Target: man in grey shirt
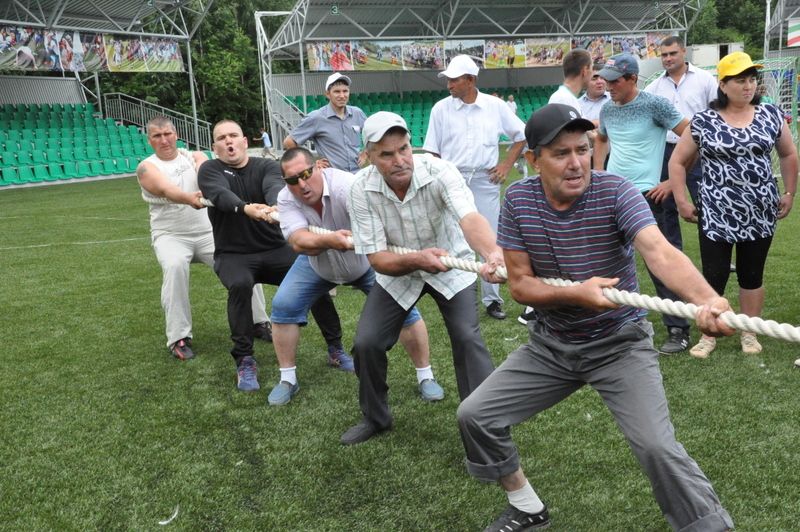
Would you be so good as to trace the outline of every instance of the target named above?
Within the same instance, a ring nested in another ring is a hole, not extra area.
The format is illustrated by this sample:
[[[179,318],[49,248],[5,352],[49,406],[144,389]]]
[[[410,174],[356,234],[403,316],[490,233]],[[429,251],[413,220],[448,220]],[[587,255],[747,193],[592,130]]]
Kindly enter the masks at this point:
[[[350,78],[339,73],[334,73],[326,79],[325,94],[329,101],[329,104],[308,114],[283,142],[284,149],[294,148],[310,140],[314,142],[323,163],[331,167],[350,172],[358,171],[363,157],[361,153],[361,132],[366,116],[360,108],[348,105],[351,82]]]

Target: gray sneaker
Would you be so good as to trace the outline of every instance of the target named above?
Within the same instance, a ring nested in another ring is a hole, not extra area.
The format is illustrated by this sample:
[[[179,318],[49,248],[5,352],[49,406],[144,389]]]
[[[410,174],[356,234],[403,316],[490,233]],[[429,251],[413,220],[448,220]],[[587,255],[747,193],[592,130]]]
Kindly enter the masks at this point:
[[[671,327],[667,330],[669,335],[667,341],[660,347],[659,352],[662,354],[673,354],[685,351],[689,347],[690,337],[689,331],[678,327]]]

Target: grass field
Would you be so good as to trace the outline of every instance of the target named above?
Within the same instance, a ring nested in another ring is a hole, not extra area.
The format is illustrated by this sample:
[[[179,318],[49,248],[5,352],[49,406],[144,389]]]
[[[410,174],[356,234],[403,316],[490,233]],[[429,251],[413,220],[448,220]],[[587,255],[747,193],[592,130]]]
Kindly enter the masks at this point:
[[[400,349],[392,352],[389,379],[396,430],[363,445],[344,449],[338,442],[339,434],[359,419],[356,378],[325,367],[324,345],[314,325],[303,331],[298,361],[301,392],[287,408],[266,407],[266,396],[278,373],[271,344],[257,343],[262,391],[253,395],[236,392],[225,313],[226,294],[211,270],[199,264],[191,270],[196,359],[184,364],[167,355],[159,297],[160,271],[150,248],[147,212],[134,178],[0,192],[1,321],[0,530],[290,530],[481,531],[507,504],[498,487],[479,483],[466,475],[455,420],[457,396],[449,350],[441,319],[428,297],[420,305],[431,334],[434,369],[448,396],[442,403],[425,404],[418,398],[412,366]],[[740,531],[798,530],[800,471],[800,417],[796,345],[764,338],[763,356],[745,357],[734,338],[722,341],[710,359],[701,362],[686,355],[663,358],[662,367],[678,437],[708,475]],[[645,478],[596,393],[585,388],[561,404],[515,429],[514,435],[533,485],[550,507],[553,531],[668,531]],[[800,292],[795,284],[799,251],[800,211],[781,224],[768,262],[766,317],[783,322],[799,322]],[[525,329],[515,321],[520,306],[507,301],[508,320],[500,323],[481,316],[482,331],[497,364],[527,337]],[[364,296],[342,287],[336,299],[349,345]],[[694,229],[685,228],[689,256],[697,257]],[[655,315],[657,344],[663,339],[663,328]],[[168,526],[158,526],[178,508],[178,515]],[[649,280],[642,281],[644,292],[653,293]]]

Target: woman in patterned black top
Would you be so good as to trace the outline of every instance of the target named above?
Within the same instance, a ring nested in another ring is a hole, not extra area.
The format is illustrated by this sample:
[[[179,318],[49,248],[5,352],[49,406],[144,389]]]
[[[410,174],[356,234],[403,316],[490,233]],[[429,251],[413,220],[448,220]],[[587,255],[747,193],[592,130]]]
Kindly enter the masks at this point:
[[[729,276],[732,251],[736,245],[736,263],[741,311],[748,316],[760,316],[764,301],[763,273],[767,255],[778,220],[790,214],[797,186],[798,155],[782,111],[773,104],[761,104],[757,91],[759,66],[744,52],[735,52],[724,57],[717,66],[719,82],[718,99],[710,103],[710,109],[695,114],[689,127],[685,131],[669,163],[670,181],[679,213],[684,220],[699,224],[700,250],[704,276],[719,294],[723,295]],[[691,167],[699,153],[702,165],[702,176],[698,196],[700,205],[692,206],[686,195],[686,169]],[[706,358],[715,347],[715,338],[703,336],[689,352],[695,357]],[[741,342],[743,353],[758,354],[762,348],[753,333],[742,333]],[[777,150],[784,187],[783,196],[779,193],[770,158],[773,147]]]

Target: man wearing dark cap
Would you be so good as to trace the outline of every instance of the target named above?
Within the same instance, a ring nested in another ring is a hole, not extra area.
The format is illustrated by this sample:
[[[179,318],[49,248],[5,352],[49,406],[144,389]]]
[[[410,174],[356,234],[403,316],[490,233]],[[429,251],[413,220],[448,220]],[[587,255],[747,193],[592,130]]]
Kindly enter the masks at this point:
[[[599,73],[600,77],[606,80],[612,101],[608,103],[601,109],[599,127],[594,146],[594,168],[602,171],[608,149],[609,139],[613,145],[606,170],[629,179],[645,197],[662,233],[668,234],[663,203],[671,194],[668,182],[661,182],[661,173],[667,132],[672,131],[679,137],[689,122],[666,98],[637,89],[639,67],[637,60],[632,54],[623,53],[611,57]],[[668,339],[660,348],[661,353],[672,354],[687,350],[689,343],[689,322],[681,317],[664,315],[662,318],[668,334]],[[676,295],[664,285],[658,277],[650,272],[658,296],[665,299],[676,300]]]
[[[337,72],[330,75],[325,82],[325,94],[329,101],[329,104],[308,114],[283,141],[283,149],[288,149],[300,146],[310,140],[314,142],[323,164],[338,169],[353,173],[359,170],[361,153],[361,132],[366,116],[360,108],[348,105],[350,92],[351,81],[349,77]]]
[[[669,244],[658,229],[645,199],[629,180],[612,174],[590,171],[591,155],[587,133],[594,125],[581,117],[576,109],[560,104],[549,104],[533,114],[526,125],[527,159],[540,174],[509,185],[501,212],[498,244],[503,248],[510,290],[518,302],[536,307],[539,319],[529,322],[530,341],[515,351],[459,406],[458,419],[466,451],[468,472],[482,481],[497,482],[506,490],[510,507],[486,530],[511,532],[548,526],[548,511],[525,477],[509,428],[558,403],[587,383],[596,389],[613,415],[650,481],[657,501],[669,524],[676,530],[722,531],[734,526],[704,474],[675,439],[652,337],[652,328],[643,309],[618,306],[604,296],[602,289],[611,287],[636,292],[638,288],[633,248],[639,251],[653,272],[698,308],[697,325],[714,336],[733,333],[718,317],[731,306],[716,294],[686,256]],[[555,287],[542,283],[541,278],[561,278],[581,283],[566,287]]]

